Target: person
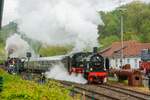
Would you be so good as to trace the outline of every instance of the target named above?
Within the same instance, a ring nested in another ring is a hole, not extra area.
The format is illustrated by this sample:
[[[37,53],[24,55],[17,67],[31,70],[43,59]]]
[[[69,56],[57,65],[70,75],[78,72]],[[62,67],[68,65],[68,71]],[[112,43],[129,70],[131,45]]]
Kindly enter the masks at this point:
[[[41,83],[45,83],[46,79],[45,74],[43,72],[41,78]]]
[[[148,73],[148,79],[149,91],[150,89],[150,73]]]

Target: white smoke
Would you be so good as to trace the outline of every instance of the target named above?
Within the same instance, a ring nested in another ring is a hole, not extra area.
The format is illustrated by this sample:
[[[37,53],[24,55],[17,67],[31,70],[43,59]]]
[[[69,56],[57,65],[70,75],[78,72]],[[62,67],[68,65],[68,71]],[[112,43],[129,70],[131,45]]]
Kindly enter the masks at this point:
[[[60,45],[67,44],[73,44],[75,48],[74,47],[74,51],[81,51],[81,50],[89,48],[90,49],[95,46],[98,46],[98,42],[97,40],[98,36],[97,31],[97,25],[100,24],[102,25],[103,23],[99,16],[98,11],[103,10],[107,11],[108,10],[114,9],[116,7],[120,4],[119,2],[120,0],[43,0],[5,0],[5,6],[4,13],[4,22],[9,22],[5,20],[6,19],[7,19],[11,20],[17,18],[19,21],[19,25],[20,31],[22,31],[27,34],[28,37],[32,38],[51,45],[55,45],[60,44]],[[135,1],[133,0],[121,0],[121,4],[129,3],[130,2]],[[142,0],[140,1],[144,1],[146,0]]]
[[[69,81],[73,82],[80,83],[84,84],[88,82],[83,78],[83,77],[80,73],[79,75],[71,74],[70,76],[67,70],[62,63],[58,63],[60,64],[55,65],[51,68],[49,72],[46,72],[47,77],[50,78],[58,80],[62,80]]]
[[[91,48],[95,46],[98,46],[98,42],[97,40],[98,36],[97,25],[99,24],[103,24],[103,23],[100,18],[96,9],[90,0],[89,1],[79,0],[75,1],[73,0],[72,1],[68,0],[43,0],[45,1],[37,0],[19,0],[18,11],[20,21],[19,25],[20,31],[22,31],[26,33],[28,37],[47,43],[51,45],[55,45],[72,44],[75,46],[75,50],[79,51],[84,49],[88,47],[89,48]]]
[[[31,49],[27,42],[22,39],[21,38],[18,34],[15,34],[13,35],[8,38],[7,37],[6,43],[6,47],[5,48],[9,57],[26,57],[26,52],[32,52],[33,55],[34,53],[32,49]]]

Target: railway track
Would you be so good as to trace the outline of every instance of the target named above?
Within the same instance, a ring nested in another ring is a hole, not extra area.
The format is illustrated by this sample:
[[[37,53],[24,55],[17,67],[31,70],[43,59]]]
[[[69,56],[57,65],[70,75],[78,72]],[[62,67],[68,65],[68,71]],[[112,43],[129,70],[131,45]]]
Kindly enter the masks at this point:
[[[66,86],[72,86],[73,84],[74,88],[74,92],[81,94],[83,94],[84,91],[85,95],[85,96],[91,100],[93,97],[94,99],[95,100],[150,100],[150,94],[146,94],[130,90],[123,88],[121,88],[113,86],[107,84],[103,85],[92,85],[80,84],[69,82],[62,81],[61,83]]]
[[[99,85],[98,87],[104,88],[110,90],[114,91],[125,94],[129,96],[134,97],[138,99],[145,100],[150,100],[150,94],[143,93],[132,90],[121,87],[116,86],[108,84],[104,84],[106,85]]]
[[[73,85],[74,87],[73,91],[76,93],[78,93],[84,95],[85,95],[86,99],[87,100],[87,99],[92,100],[120,100],[120,99],[113,97],[109,95],[107,95],[103,93],[93,90],[86,88],[88,86],[83,85],[85,84],[80,84],[68,82],[61,81],[61,82],[64,86],[68,87]]]

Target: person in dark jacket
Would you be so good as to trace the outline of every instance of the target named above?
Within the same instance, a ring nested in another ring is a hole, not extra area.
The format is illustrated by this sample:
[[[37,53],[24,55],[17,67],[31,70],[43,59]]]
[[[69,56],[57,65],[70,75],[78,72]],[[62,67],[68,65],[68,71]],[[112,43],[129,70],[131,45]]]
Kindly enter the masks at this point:
[[[45,83],[46,81],[46,77],[44,73],[42,73],[41,78],[41,83]]]
[[[148,75],[148,80],[149,82],[148,81],[149,89],[150,91],[150,72]]]

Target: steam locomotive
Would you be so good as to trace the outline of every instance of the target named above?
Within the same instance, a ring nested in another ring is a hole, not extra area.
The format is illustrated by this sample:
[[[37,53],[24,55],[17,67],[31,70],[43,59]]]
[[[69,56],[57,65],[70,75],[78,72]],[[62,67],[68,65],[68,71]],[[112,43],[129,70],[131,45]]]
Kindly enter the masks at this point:
[[[107,77],[107,72],[105,67],[104,66],[104,58],[94,50],[94,52],[79,52],[67,55],[56,56],[50,57],[46,57],[32,58],[28,61],[26,60],[23,62],[19,62],[19,65],[17,66],[21,66],[21,71],[28,71],[38,73],[46,72],[46,71],[50,70],[50,68],[54,65],[59,63],[63,63],[65,68],[66,68],[69,74],[75,73],[77,74],[81,74],[83,75],[85,79],[87,79],[89,83],[95,82],[100,83],[106,82],[105,81]],[[15,60],[20,60],[18,59],[17,59]]]
[[[88,80],[88,83],[96,82],[97,83],[101,83],[106,82],[107,74],[106,68],[104,66],[104,59],[101,55],[97,53],[93,53],[87,52],[88,53],[81,52],[79,53],[77,53],[72,56],[71,65],[69,72],[71,75],[71,73],[75,73],[79,74],[77,73],[83,74],[84,78]]]

